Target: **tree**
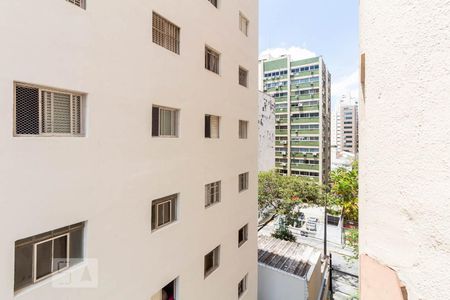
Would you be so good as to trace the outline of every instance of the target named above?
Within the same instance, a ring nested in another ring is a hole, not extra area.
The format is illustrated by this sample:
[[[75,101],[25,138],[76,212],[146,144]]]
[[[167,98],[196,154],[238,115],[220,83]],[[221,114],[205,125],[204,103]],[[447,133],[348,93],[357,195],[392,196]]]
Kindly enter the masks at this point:
[[[342,207],[345,220],[349,221],[358,222],[358,163],[359,162],[355,161],[352,166],[350,170],[343,168],[339,168],[331,172],[330,175],[332,188],[331,189],[331,194],[332,204],[338,205]]]
[[[312,179],[295,176],[284,176],[274,170],[266,172],[262,172],[259,174],[258,197],[259,212],[265,214],[269,213],[273,215],[265,225],[277,216],[281,217],[289,224],[298,219],[300,213],[297,206],[302,203],[313,203],[318,204],[321,200],[321,187],[318,182]],[[285,226],[280,226],[277,231],[281,229],[279,237],[287,236],[285,231],[286,229],[280,228]]]

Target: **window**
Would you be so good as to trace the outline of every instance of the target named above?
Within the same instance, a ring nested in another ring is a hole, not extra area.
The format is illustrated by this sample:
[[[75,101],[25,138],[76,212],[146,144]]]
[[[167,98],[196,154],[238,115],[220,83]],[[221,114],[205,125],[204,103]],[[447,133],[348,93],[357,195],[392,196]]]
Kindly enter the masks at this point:
[[[247,289],[247,275],[245,275],[243,279],[238,283],[238,298],[240,298],[244,293]]]
[[[218,116],[209,115],[205,115],[205,138],[219,138],[219,135],[220,117]]]
[[[239,67],[239,84],[245,87],[249,86],[248,85],[248,71],[241,67]]]
[[[205,279],[208,276],[218,268],[219,264],[220,246],[218,246],[213,250],[206,255],[205,254],[204,261],[204,275]]]
[[[169,283],[156,293],[152,296],[150,300],[154,300],[171,299],[175,300],[176,299],[177,291],[177,278]]]
[[[15,244],[14,291],[17,291],[64,270],[80,262],[83,258],[84,222],[83,222],[16,241]]]
[[[248,224],[239,229],[238,234],[238,247],[239,247],[245,243],[248,239]]]
[[[218,0],[208,0],[211,4],[217,8],[218,6]]]
[[[85,9],[86,7],[85,0],[65,0],[81,8]]]
[[[166,19],[154,12],[153,13],[152,24],[152,28],[153,42],[177,54],[181,53],[180,52],[180,28]]]
[[[240,12],[239,17],[239,27],[240,31],[244,33],[247,37],[248,33],[249,22],[247,18],[245,18]]]
[[[239,175],[239,192],[243,191],[248,189],[248,177],[249,173],[248,172]]]
[[[207,207],[213,204],[220,202],[221,187],[221,183],[222,182],[219,181],[215,182],[205,185],[206,195],[205,203],[205,207]]]
[[[15,131],[16,135],[32,135],[55,136],[81,136],[83,132],[82,116],[83,110],[83,96],[80,94],[71,93],[25,84],[18,84],[15,87]]]
[[[154,106],[152,108],[152,136],[171,137],[178,137],[178,110],[176,109],[164,107]]]
[[[220,54],[217,52],[208,47],[205,47],[205,68],[215,73],[219,74],[219,64]]]
[[[248,127],[248,121],[239,120],[239,138],[242,139],[247,139]]]
[[[177,194],[175,194],[170,196],[158,199],[152,201],[152,230],[156,230],[169,224],[176,221],[177,215]]]

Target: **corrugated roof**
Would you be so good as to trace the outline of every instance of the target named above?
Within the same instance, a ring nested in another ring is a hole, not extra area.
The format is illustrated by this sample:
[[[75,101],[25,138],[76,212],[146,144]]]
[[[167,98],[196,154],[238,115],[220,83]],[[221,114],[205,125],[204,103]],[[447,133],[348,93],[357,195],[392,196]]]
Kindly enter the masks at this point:
[[[258,262],[268,266],[300,277],[305,278],[309,270],[312,266],[310,260],[311,256],[315,256],[320,255],[320,251],[312,247],[293,242],[286,241],[267,236],[260,236],[258,239]]]

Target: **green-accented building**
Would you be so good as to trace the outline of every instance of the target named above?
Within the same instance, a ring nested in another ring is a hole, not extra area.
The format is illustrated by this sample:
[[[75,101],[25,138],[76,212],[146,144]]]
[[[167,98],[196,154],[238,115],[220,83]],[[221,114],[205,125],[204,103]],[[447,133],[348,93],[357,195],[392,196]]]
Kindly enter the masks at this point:
[[[331,95],[330,91],[331,81],[331,76],[322,58],[318,57],[300,60],[292,60],[288,56],[275,59],[261,60],[259,70],[260,74],[260,89],[275,98],[275,113],[276,117],[275,140],[275,164],[278,171],[284,174],[311,177],[316,179],[323,183],[327,183],[331,163],[330,146]]]

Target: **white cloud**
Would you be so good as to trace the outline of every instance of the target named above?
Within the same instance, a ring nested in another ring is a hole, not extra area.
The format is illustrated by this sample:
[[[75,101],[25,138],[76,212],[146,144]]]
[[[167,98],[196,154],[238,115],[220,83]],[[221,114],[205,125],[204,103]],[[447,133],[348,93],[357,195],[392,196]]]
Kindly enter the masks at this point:
[[[334,99],[340,99],[342,95],[347,95],[351,92],[351,96],[358,98],[359,88],[359,70],[356,70],[350,74],[346,76],[344,76],[335,80],[332,80],[331,91],[333,100]]]
[[[260,53],[260,59],[277,58],[282,56],[283,55],[290,55],[292,60],[296,60],[309,58],[318,56],[316,54],[316,53],[304,48],[298,47],[292,46],[294,47],[286,48],[270,48],[265,50]]]

